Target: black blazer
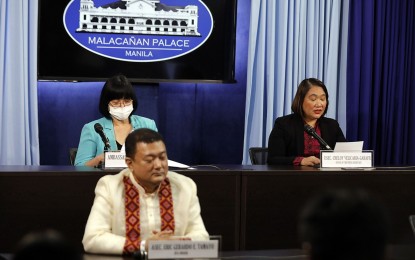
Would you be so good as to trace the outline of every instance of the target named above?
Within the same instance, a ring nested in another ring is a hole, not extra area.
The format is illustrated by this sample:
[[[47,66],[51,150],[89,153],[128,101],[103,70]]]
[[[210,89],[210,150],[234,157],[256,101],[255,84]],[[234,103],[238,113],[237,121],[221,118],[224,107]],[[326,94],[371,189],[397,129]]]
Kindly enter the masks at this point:
[[[268,142],[268,156],[267,163],[273,165],[292,165],[295,158],[299,156],[303,156],[304,150],[304,123],[302,118],[296,114],[291,114],[276,119],[274,126],[270,134]],[[342,131],[337,121],[331,118],[321,117],[318,121],[322,139],[324,139],[330,147],[334,148],[336,142],[345,142],[346,140]]]

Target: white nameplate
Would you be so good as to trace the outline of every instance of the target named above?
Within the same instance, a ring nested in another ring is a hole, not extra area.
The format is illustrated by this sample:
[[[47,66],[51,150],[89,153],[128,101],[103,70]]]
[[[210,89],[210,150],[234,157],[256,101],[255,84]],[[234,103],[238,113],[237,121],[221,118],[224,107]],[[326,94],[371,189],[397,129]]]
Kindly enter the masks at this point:
[[[349,151],[345,152],[337,151],[326,151],[322,150],[320,156],[321,161],[320,166],[322,168],[364,168],[368,167],[369,168],[373,167],[373,151]]]
[[[127,166],[125,160],[125,151],[108,151],[104,153],[104,167],[107,168],[126,168]]]
[[[218,240],[202,241],[178,240],[165,240],[163,241],[148,241],[148,259],[168,259],[191,258],[218,258]]]
[[[110,151],[104,152],[104,168],[127,168],[127,166],[125,160],[126,155],[125,154],[125,149],[123,149],[119,151]],[[170,160],[168,160],[168,163],[169,167],[184,168],[191,169],[195,169],[187,165],[183,164]]]

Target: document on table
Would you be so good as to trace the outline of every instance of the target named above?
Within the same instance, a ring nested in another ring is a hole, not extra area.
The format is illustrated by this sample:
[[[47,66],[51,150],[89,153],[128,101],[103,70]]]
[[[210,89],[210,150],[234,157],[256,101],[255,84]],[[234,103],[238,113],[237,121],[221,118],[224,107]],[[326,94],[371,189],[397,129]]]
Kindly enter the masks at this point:
[[[363,141],[357,141],[353,142],[337,142],[334,149],[335,152],[344,151],[362,151],[363,149]]]

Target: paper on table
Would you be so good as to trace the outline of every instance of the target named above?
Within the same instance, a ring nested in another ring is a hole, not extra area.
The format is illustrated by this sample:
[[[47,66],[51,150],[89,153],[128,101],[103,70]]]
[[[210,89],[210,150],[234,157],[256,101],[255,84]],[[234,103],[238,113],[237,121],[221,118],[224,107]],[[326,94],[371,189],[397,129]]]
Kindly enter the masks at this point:
[[[170,160],[168,160],[168,165],[169,167],[182,168],[186,168],[193,169],[190,166],[180,163]]]
[[[181,163],[175,162],[177,161],[168,160],[168,166],[170,167],[181,168],[185,168],[194,169],[187,165]],[[124,145],[123,145],[120,151],[123,152],[125,152],[125,148]]]
[[[356,141],[354,142],[337,142],[335,146],[334,151],[362,151],[363,147],[363,141]]]

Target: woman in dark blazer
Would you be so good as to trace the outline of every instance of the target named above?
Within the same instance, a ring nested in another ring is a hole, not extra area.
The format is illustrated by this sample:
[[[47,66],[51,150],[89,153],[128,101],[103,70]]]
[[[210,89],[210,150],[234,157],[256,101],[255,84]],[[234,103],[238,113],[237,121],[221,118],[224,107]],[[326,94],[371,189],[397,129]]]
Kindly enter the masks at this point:
[[[276,119],[273,129],[270,134],[268,144],[268,164],[273,165],[299,165],[312,166],[320,164],[319,153],[320,155],[320,144],[317,139],[308,134],[304,130],[304,125],[310,125],[316,132],[330,147],[334,148],[336,142],[345,142],[346,140],[342,131],[337,121],[333,119],[324,117],[327,111],[329,103],[328,98],[329,97],[327,89],[323,82],[314,78],[310,78],[302,81],[299,85],[291,107],[294,114],[287,115]]]

